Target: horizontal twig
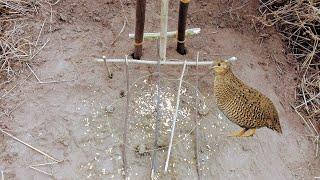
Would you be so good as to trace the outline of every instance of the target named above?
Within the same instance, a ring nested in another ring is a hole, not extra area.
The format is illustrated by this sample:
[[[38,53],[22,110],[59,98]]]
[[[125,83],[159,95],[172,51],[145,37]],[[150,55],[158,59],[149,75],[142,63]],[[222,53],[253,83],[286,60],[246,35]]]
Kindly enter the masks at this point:
[[[157,65],[158,63],[158,61],[148,60],[142,60],[128,59],[127,61],[128,63],[141,64]],[[96,58],[96,61],[100,62],[115,63],[123,63],[127,60],[123,59],[110,59]],[[185,62],[184,61],[174,60],[168,60],[164,61],[161,61],[160,64],[163,65],[184,65]],[[198,62],[198,65],[212,65],[213,63],[213,61],[200,61],[202,62]],[[192,66],[196,66],[197,65],[197,62],[195,61],[189,60],[191,61],[186,61],[186,65]],[[232,57],[227,60],[232,61],[238,60],[237,59],[237,57]]]
[[[156,40],[160,38],[160,33],[144,33],[144,37],[142,37],[146,40]],[[186,36],[190,36],[195,35],[200,33],[201,29],[199,28],[193,28],[191,29],[187,29],[186,32],[185,30]],[[172,32],[167,32],[167,37],[169,38],[173,38],[177,36],[177,31],[170,31]],[[132,39],[136,38],[135,37],[135,35],[133,34],[129,34],[129,38]]]

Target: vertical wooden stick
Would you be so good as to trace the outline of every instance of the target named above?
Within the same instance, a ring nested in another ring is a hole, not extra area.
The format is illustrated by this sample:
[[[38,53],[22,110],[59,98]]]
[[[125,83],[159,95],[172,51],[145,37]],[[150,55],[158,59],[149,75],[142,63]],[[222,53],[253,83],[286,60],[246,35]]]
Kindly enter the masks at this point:
[[[161,23],[160,40],[160,52],[159,52],[161,60],[166,60],[166,55],[167,39],[167,35],[168,17],[168,1],[170,0],[162,0],[161,7]]]
[[[185,47],[185,35],[186,25],[187,15],[188,7],[190,0],[180,0],[179,12],[178,27],[177,44],[177,48],[176,50],[179,54],[184,55],[187,53],[187,49]]]
[[[156,110],[156,118],[154,134],[154,144],[153,148],[152,163],[151,175],[151,179],[155,179],[155,175],[157,167],[156,162],[157,164],[157,159],[156,155],[157,153],[156,149],[158,148],[158,143],[159,129],[161,113],[160,110],[160,92],[161,94],[160,87],[161,89],[160,82],[160,69],[161,71],[160,64],[161,59],[158,59],[157,72],[158,72],[157,87],[157,96],[156,101],[157,99]]]
[[[165,172],[167,172],[169,163],[170,156],[172,147],[174,134],[175,130],[175,126],[178,114],[179,107],[180,103],[180,96],[183,78],[186,67],[186,62],[185,60],[184,64],[180,79],[178,88],[178,92],[177,96],[175,112],[173,119],[173,122],[171,130],[171,135],[169,144],[167,157],[165,167]]]
[[[133,58],[136,59],[140,59],[142,55],[143,34],[144,32],[145,17],[146,1],[146,0],[137,0],[136,3],[136,18],[135,35],[135,45],[134,43],[135,49],[133,54]]]
[[[198,66],[199,56],[199,52],[197,52],[196,69],[196,109],[195,126],[195,149],[196,163],[196,167],[198,176],[198,180],[201,180],[202,178],[201,168],[199,152],[200,151],[199,142],[199,131],[198,124],[199,100],[199,75]]]
[[[129,103],[130,99],[129,84],[129,67],[128,62],[127,60],[128,56],[125,57],[126,61],[126,79],[127,93],[126,97],[127,97],[126,107],[125,114],[125,120],[124,125],[123,140],[122,151],[122,155],[124,170],[124,178],[127,179],[127,172],[128,174],[127,167],[127,160],[126,153],[127,137],[129,113]]]

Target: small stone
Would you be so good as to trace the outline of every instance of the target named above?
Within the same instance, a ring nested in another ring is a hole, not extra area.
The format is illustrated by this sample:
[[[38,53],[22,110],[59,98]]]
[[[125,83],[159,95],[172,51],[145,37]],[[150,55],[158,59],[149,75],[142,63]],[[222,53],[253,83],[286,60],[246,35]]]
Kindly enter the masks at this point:
[[[101,21],[101,18],[97,16],[96,15],[93,19],[94,21],[99,22]]]
[[[81,32],[82,31],[80,27],[78,25],[74,31],[77,32]]]
[[[198,112],[200,115],[204,116],[208,114],[209,113],[209,109],[207,108],[200,108]]]
[[[126,96],[125,92],[126,91],[122,90],[120,92],[120,98],[122,98]]]
[[[67,17],[63,14],[61,14],[63,13],[59,14],[59,19],[62,21],[66,22],[67,21]]]
[[[106,112],[109,113],[113,113],[115,109],[114,106],[111,105],[106,107]]]
[[[139,154],[144,154],[146,152],[146,148],[145,144],[140,144],[138,148],[139,152]]]
[[[104,43],[100,41],[95,44],[99,47],[102,48],[104,47]]]
[[[64,36],[63,34],[61,37],[62,40],[65,40],[66,38],[65,34]]]
[[[219,25],[220,28],[225,28],[226,26],[225,22],[221,22]]]

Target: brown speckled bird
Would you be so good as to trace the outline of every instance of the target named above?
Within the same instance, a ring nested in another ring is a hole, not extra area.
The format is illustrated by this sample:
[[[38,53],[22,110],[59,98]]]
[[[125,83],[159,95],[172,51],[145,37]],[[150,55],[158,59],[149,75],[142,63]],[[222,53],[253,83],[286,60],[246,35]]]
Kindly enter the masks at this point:
[[[233,122],[243,128],[241,131],[233,133],[233,134],[229,136],[238,137],[247,137],[255,135],[256,128],[267,127],[280,133],[282,132],[277,111],[271,100],[261,93],[245,84],[232,73],[230,61],[226,60],[216,60],[213,67],[215,73],[214,84],[214,92],[217,100],[217,104],[220,110]]]

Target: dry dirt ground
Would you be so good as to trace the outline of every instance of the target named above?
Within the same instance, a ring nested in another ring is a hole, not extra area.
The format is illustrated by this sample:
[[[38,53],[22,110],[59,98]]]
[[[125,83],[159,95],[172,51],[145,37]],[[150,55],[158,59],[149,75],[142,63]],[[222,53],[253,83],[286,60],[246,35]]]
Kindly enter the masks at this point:
[[[53,8],[54,17],[51,26],[55,30],[49,33],[49,23],[44,26],[44,33],[40,43],[50,40],[31,67],[42,81],[67,81],[56,83],[40,84],[27,67],[18,80],[2,89],[2,94],[15,87],[3,100],[3,107],[11,112],[10,116],[1,116],[1,127],[20,139],[64,162],[56,164],[38,167],[42,170],[52,174],[52,177],[34,170],[28,166],[52,161],[5,135],[0,134],[0,169],[4,170],[5,179],[121,179],[122,167],[120,148],[126,98],[121,96],[121,91],[125,90],[126,85],[123,65],[110,65],[114,78],[108,79],[104,64],[95,61],[93,57],[105,55],[111,58],[121,58],[132,52],[133,42],[126,37],[134,31],[135,2],[123,0],[125,12],[129,22],[115,45],[110,45],[122,27],[124,21],[120,1],[106,0],[70,0],[61,2]],[[253,138],[230,138],[226,136],[238,128],[221,115],[215,106],[212,89],[213,76],[205,66],[200,68],[200,87],[202,103],[206,105],[208,112],[200,116],[200,157],[204,179],[312,179],[320,174],[319,159],[315,157],[314,144],[308,137],[308,132],[297,115],[290,108],[293,99],[295,71],[293,66],[287,63],[294,60],[286,58],[283,44],[278,34],[272,28],[257,32],[250,20],[253,18],[247,15],[257,15],[258,2],[233,1],[221,2],[191,1],[189,10],[188,27],[201,27],[201,35],[190,38],[186,42],[189,52],[186,57],[175,53],[175,40],[169,40],[167,57],[174,59],[194,59],[198,50],[202,59],[213,59],[219,57],[237,56],[239,60],[233,64],[234,73],[251,86],[259,90],[271,98],[278,110],[283,131],[281,135],[268,129],[259,129]],[[184,79],[181,109],[179,114],[173,152],[168,174],[163,173],[165,157],[167,150],[170,123],[175,103],[177,84],[182,67],[163,67],[162,94],[162,108],[163,116],[161,126],[160,145],[158,153],[158,179],[196,179],[194,140],[194,99],[195,69],[189,66]],[[155,79],[151,74],[156,71],[155,67],[143,65],[130,65],[131,96],[128,153],[129,179],[150,179],[151,155],[150,151],[153,140]],[[155,32],[159,30],[160,3],[148,1],[145,32]],[[157,59],[157,47],[156,42],[145,41],[143,59]],[[175,30],[177,25],[178,1],[171,1],[170,6],[169,30]],[[33,25],[39,32],[42,21]]]

